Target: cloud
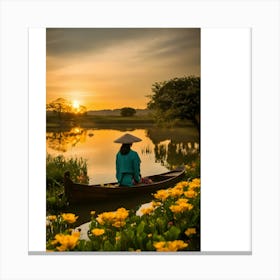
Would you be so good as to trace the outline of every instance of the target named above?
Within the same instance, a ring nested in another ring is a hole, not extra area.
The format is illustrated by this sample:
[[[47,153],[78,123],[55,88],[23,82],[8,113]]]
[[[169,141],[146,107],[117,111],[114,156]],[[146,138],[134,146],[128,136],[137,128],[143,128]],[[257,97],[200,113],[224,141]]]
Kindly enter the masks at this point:
[[[116,28],[61,28],[63,29],[55,28],[47,28],[47,49],[48,55],[73,55],[81,53],[79,52],[96,51],[103,51],[107,48],[120,43],[142,37],[147,35],[144,29]]]
[[[136,42],[139,44],[144,43],[147,41],[155,42],[154,46],[150,46],[153,52],[167,47],[182,46],[187,46],[186,44],[192,45],[194,42],[196,45],[198,38],[199,40],[200,29],[176,28],[99,28],[47,28],[47,55],[54,56],[63,56],[76,55],[85,52],[104,52],[107,48],[111,48],[120,45],[131,42]]]
[[[137,100],[137,103],[142,97],[142,107],[145,106],[145,96],[150,93],[151,86],[155,82],[183,76],[200,74],[200,29],[176,28],[72,28],[54,29],[50,28],[47,32],[47,99],[76,93],[82,95],[86,101],[95,99],[95,104],[103,102],[105,97],[116,103],[120,100]]]

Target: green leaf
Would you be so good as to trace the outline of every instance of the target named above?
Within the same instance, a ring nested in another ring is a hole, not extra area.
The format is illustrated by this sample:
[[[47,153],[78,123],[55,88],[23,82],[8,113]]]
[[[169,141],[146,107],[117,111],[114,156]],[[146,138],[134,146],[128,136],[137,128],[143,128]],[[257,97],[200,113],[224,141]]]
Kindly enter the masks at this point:
[[[143,232],[145,227],[145,224],[142,220],[137,227],[137,235],[139,235]]]
[[[104,243],[103,247],[104,249],[104,251],[113,251],[114,247],[112,245],[109,241],[110,240],[106,240]]]
[[[169,230],[164,233],[164,237],[165,236],[167,240],[176,240],[179,236],[181,231],[178,227],[174,226],[172,226]]]

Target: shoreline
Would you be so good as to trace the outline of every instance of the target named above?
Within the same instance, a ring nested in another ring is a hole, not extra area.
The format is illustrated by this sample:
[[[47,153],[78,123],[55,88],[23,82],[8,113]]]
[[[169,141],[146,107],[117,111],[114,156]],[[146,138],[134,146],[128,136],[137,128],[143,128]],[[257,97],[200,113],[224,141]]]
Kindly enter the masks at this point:
[[[148,117],[132,117],[110,116],[91,116],[87,117],[65,120],[60,122],[57,118],[48,118],[46,122],[46,129],[56,129],[65,130],[70,129],[75,127],[88,128],[111,128],[113,127],[117,129],[118,127],[122,129],[125,127],[130,128],[145,128],[149,127],[162,128],[170,128],[181,127],[194,128],[194,124],[190,121],[185,120],[183,121],[177,121],[172,125],[158,125],[152,118]]]

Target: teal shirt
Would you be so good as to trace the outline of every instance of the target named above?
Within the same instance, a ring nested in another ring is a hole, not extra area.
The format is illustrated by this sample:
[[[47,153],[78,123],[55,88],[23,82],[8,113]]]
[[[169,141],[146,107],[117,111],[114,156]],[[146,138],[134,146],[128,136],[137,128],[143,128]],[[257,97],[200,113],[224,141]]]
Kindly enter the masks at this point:
[[[137,152],[130,150],[128,154],[124,155],[123,155],[119,152],[117,153],[116,160],[116,177],[118,181],[119,184],[125,186],[133,186],[133,179],[137,182],[141,181],[140,180],[140,165],[141,161]]]

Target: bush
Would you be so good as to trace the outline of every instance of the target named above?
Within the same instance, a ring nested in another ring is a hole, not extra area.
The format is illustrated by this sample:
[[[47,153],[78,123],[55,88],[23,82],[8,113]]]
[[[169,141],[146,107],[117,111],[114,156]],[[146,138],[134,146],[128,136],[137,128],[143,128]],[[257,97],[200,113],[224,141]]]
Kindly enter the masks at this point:
[[[82,158],[74,158],[66,159],[63,155],[59,155],[54,157],[47,153],[46,164],[46,173],[47,187],[53,187],[56,185],[58,186],[63,183],[64,177],[64,173],[69,170],[72,178],[79,183],[83,183],[88,184],[89,180],[87,173],[87,161]]]
[[[48,213],[55,213],[60,210],[64,209],[68,205],[67,200],[64,193],[64,188],[63,184],[64,178],[64,173],[69,170],[72,178],[79,183],[83,183],[88,184],[89,180],[87,173],[87,161],[81,158],[77,159],[78,158],[72,159],[74,158],[67,159],[61,155],[54,157],[48,154],[46,160],[46,182],[47,186],[46,195],[46,205]]]
[[[125,107],[121,109],[121,116],[125,117],[134,116],[136,114],[136,110],[133,108],[129,107]]]

